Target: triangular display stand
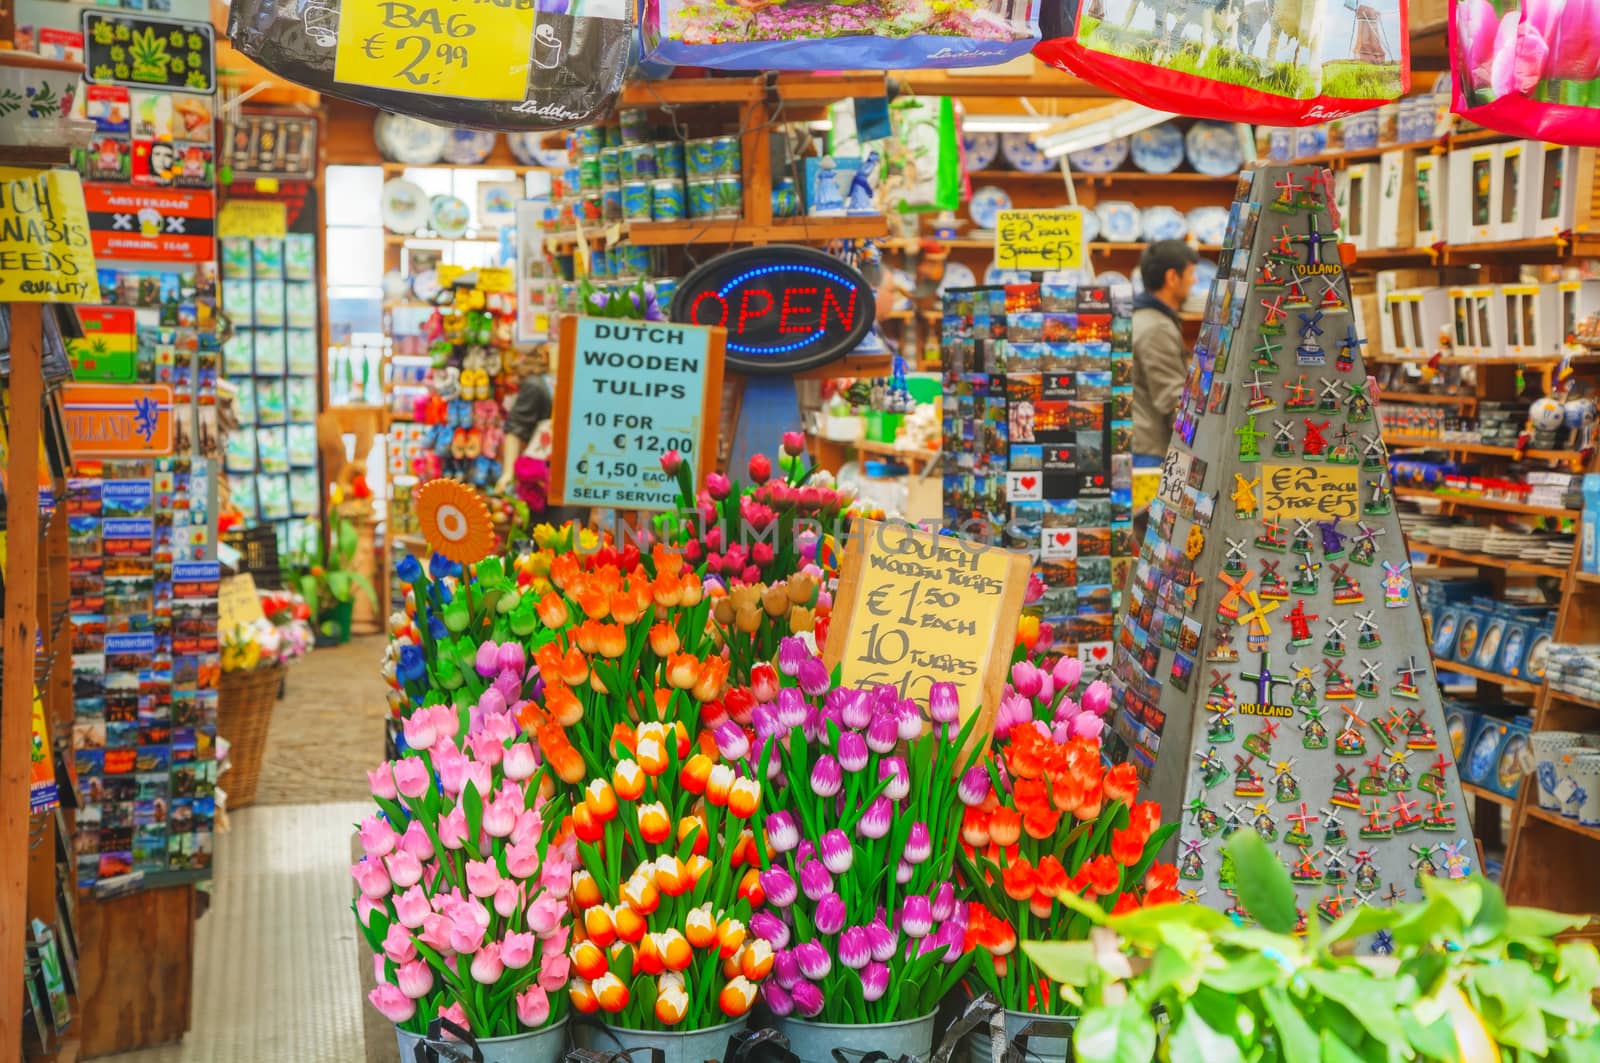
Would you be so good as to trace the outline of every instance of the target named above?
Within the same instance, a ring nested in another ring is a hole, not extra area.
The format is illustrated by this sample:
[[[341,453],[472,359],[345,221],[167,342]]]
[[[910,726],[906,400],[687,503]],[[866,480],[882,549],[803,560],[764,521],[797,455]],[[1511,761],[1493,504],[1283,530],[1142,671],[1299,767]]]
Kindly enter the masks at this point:
[[[1379,422],[1330,211],[1331,177],[1317,166],[1263,166],[1242,176],[1162,478],[1116,629],[1115,667],[1122,695],[1114,729],[1120,752],[1137,765],[1165,810],[1183,812],[1175,857],[1187,898],[1238,913],[1222,842],[1233,830],[1254,829],[1274,847],[1296,883],[1302,918],[1332,920],[1359,902],[1384,905],[1418,897],[1422,875],[1465,876],[1477,861],[1391,488]]]

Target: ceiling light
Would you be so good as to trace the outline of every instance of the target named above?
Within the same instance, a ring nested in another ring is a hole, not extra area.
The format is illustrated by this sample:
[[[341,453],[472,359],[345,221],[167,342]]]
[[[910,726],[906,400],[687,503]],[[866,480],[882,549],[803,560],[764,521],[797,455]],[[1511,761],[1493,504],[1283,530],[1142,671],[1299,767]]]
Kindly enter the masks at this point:
[[[1035,138],[1035,144],[1046,158],[1055,158],[1077,151],[1089,149],[1157,125],[1172,118],[1170,114],[1130,103],[1119,103],[1085,112],[1059,122],[1049,135]]]
[[[1047,129],[1059,123],[1060,119],[1043,116],[1031,116],[978,115],[965,117],[962,122],[962,130],[966,133],[1003,133],[1014,132],[1033,133]]]

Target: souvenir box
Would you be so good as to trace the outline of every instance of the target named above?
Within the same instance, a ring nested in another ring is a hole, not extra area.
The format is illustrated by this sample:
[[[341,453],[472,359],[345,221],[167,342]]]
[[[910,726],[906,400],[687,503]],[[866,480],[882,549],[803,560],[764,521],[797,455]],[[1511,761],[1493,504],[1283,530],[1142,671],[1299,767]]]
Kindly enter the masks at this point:
[[[1552,237],[1572,229],[1574,225],[1577,181],[1578,148],[1527,140],[1524,155],[1524,234],[1531,238]]]
[[[1447,239],[1448,213],[1448,183],[1446,179],[1447,165],[1444,157],[1418,153],[1413,158],[1413,180],[1410,184],[1414,201],[1414,225],[1413,246],[1430,247]]]
[[[1463,245],[1491,242],[1497,238],[1499,213],[1497,209],[1502,191],[1503,177],[1499,165],[1501,150],[1498,145],[1481,145],[1451,151],[1448,157],[1449,197],[1453,208],[1449,214],[1447,239],[1450,244]]]
[[[1494,239],[1498,241],[1520,240],[1526,236],[1528,225],[1525,208],[1529,199],[1527,162],[1530,156],[1526,140],[1499,145],[1499,154],[1496,161],[1499,174],[1499,186],[1495,193],[1495,218]]]

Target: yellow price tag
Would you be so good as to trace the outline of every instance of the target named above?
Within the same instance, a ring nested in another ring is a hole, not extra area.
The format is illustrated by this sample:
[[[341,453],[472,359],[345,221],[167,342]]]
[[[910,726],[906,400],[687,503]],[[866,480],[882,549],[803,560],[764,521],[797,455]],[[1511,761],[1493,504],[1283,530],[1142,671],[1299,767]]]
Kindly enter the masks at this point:
[[[221,237],[284,237],[287,228],[286,205],[282,202],[259,200],[232,199],[224,204],[219,213],[217,223],[217,235]]]
[[[98,303],[101,299],[85,201],[79,174],[69,170],[44,170],[0,167],[0,302],[61,302]]]
[[[512,292],[515,287],[515,278],[511,269],[503,267],[481,267],[478,271],[478,288],[485,292]]]
[[[1359,470],[1353,466],[1325,466],[1263,464],[1262,469],[1262,511],[1265,518],[1329,521],[1356,519],[1360,513]]]
[[[1034,270],[1061,270],[1082,268],[1087,261],[1082,208],[1062,208],[1053,210],[1006,210],[999,212],[996,227],[996,267],[1003,269]]]
[[[536,14],[533,0],[495,0],[491,3],[461,0],[348,0],[340,6],[334,77],[336,81],[411,93],[485,100],[522,100],[526,95]]]

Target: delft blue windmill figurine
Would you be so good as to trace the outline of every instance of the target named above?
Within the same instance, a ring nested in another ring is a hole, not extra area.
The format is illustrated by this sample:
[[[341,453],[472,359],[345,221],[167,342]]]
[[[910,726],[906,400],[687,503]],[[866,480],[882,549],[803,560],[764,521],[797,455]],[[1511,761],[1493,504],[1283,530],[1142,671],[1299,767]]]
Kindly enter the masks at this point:
[[[1362,349],[1368,341],[1359,336],[1353,323],[1347,325],[1346,337],[1339,344],[1339,352],[1336,357],[1335,368],[1341,372],[1350,372],[1354,367],[1354,358],[1362,353]]]

